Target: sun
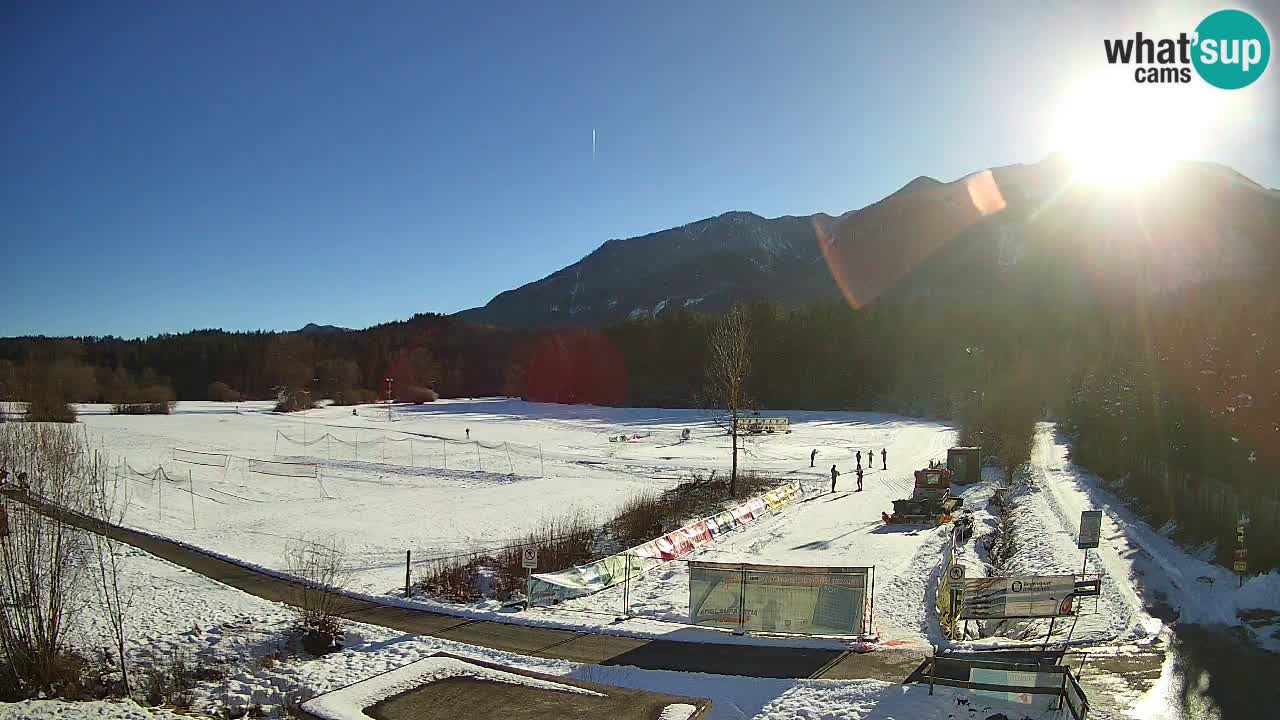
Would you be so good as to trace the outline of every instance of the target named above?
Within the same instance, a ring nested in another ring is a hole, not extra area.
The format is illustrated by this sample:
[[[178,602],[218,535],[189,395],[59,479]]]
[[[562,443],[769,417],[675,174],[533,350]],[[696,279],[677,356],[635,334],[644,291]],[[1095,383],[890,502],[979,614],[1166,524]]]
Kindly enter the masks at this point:
[[[1064,151],[1071,164],[1073,181],[1115,190],[1127,190],[1142,187],[1164,176],[1174,161],[1193,154],[1207,128],[1203,107],[1181,86],[1182,93],[1171,92],[1169,88],[1144,86],[1127,77],[1109,82],[1092,76],[1079,82],[1065,95],[1057,114],[1056,146]]]

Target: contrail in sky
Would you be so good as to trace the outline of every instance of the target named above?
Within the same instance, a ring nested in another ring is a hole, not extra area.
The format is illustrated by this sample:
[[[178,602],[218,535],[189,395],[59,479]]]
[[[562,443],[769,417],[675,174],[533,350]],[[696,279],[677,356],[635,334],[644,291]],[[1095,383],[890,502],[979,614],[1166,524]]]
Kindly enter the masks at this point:
[[[596,131],[593,127],[592,134],[592,157],[594,162],[596,155]]]

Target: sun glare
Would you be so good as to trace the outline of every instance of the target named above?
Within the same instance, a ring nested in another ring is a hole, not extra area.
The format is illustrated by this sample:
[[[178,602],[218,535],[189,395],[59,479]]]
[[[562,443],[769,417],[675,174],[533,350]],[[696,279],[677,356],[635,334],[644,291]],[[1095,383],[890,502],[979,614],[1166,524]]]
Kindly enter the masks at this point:
[[[1058,113],[1057,146],[1064,151],[1072,166],[1074,181],[1120,190],[1140,187],[1162,177],[1174,161],[1191,155],[1207,128],[1207,118],[1202,110],[1205,106],[1183,87],[1181,95],[1166,88],[1144,86],[1127,79],[1128,84],[1091,78],[1080,83],[1066,96]]]

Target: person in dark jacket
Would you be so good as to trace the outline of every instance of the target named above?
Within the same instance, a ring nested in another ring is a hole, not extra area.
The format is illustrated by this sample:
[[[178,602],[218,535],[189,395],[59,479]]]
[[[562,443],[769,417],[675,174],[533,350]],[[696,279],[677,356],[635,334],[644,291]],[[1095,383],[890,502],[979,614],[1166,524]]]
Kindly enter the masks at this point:
[[[831,477],[831,492],[834,493],[835,492],[836,484],[837,479],[840,473],[838,471],[835,464],[833,464],[830,471]]]
[[[887,449],[882,449],[881,453],[882,461],[882,470],[887,470]]]
[[[817,451],[815,448],[811,452],[811,468],[815,467],[815,463]]]

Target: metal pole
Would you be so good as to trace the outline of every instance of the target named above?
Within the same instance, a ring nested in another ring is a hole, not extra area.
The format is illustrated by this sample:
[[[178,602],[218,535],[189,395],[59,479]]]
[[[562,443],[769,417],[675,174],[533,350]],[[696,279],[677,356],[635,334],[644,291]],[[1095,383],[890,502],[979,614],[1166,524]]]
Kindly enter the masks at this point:
[[[157,468],[156,472],[153,476],[153,480],[157,486],[158,497],[157,516],[158,520],[162,519],[163,493],[163,486],[162,477],[163,471],[162,466]]]
[[[505,448],[509,463],[509,469],[512,475],[514,473],[514,467],[512,461],[509,447],[509,443],[504,442],[504,448]]]
[[[443,454],[443,469],[447,470],[447,440],[442,438]]]
[[[623,610],[623,618],[629,617],[629,589],[631,565],[631,556],[629,553],[624,556],[626,564],[624,575]]]
[[[406,564],[405,587],[405,596],[406,598],[410,597],[411,571],[411,550],[407,549],[406,552]]]
[[[194,500],[195,495],[191,469],[188,470],[189,482],[189,490],[191,498],[191,505],[193,520],[193,529],[196,529],[196,514]]]
[[[1056,620],[1056,617],[1051,617],[1051,620],[1048,632],[1043,646],[1042,647],[1042,651],[1047,651],[1047,645],[1049,644]]]
[[[740,565],[739,611],[739,625],[737,631],[740,634],[744,633],[745,617],[745,565]]]
[[[1088,573],[1087,572],[1088,548],[1084,548],[1084,561],[1082,567],[1082,576]]]
[[[475,447],[476,447],[477,462],[479,470],[483,472],[483,467],[482,460],[480,452],[480,446],[477,440]]]
[[[280,435],[280,431],[278,429],[277,431],[273,447],[273,456],[278,456],[278,443]]]
[[[410,451],[410,465],[416,467],[416,462],[414,456],[414,450],[413,446],[414,442],[413,438],[408,439],[410,443],[409,447]]]
[[[875,575],[875,567],[874,564],[871,568],[871,589],[870,608],[868,622],[868,627],[864,629],[864,634],[872,629],[874,618],[874,597]]]
[[[542,445],[539,445],[539,452],[541,473],[541,477],[545,478],[545,463],[543,457]]]

